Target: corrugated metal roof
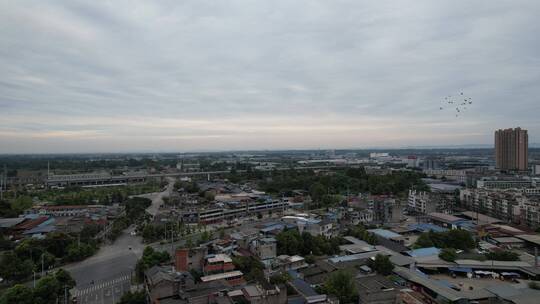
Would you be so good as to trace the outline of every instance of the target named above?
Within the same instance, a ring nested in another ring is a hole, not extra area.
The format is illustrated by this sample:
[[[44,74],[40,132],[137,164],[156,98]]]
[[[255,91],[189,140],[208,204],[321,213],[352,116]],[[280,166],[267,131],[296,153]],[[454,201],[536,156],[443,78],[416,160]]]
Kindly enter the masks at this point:
[[[408,254],[413,257],[425,257],[430,256],[437,255],[440,253],[440,249],[435,247],[430,247],[426,248],[423,248],[407,251],[407,255]]]
[[[418,223],[416,224],[412,224],[408,226],[410,229],[415,230],[421,232],[426,232],[431,230],[435,232],[444,232],[448,230],[448,229],[445,228],[440,226],[428,223]]]
[[[389,230],[383,229],[370,229],[368,231],[381,237],[389,239],[397,238],[401,237],[401,235]]]

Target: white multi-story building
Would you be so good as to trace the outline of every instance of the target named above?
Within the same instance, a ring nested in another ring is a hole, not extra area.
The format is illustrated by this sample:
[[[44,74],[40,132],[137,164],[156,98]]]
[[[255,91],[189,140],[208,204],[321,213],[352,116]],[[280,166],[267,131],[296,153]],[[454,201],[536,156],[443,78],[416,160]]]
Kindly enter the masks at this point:
[[[409,191],[407,207],[409,211],[411,211],[422,214],[426,214],[434,212],[438,212],[447,213],[451,212],[453,207],[453,198],[449,195],[441,193],[432,193],[411,189]]]
[[[443,177],[449,180],[458,181],[456,182],[466,183],[467,179],[467,170],[456,170],[436,169],[426,169],[422,171],[428,176],[434,176],[437,178],[443,178]]]
[[[522,189],[496,190],[485,189],[464,189],[460,191],[460,198],[462,205],[471,210],[479,212],[501,220],[506,222],[528,226],[534,228],[540,226],[540,201],[538,197],[529,195]]]

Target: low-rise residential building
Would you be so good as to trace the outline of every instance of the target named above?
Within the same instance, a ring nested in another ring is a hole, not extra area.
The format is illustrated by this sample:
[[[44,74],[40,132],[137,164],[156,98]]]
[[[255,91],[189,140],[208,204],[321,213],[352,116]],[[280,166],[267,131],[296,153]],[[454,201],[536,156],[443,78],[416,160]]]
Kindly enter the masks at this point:
[[[288,203],[284,201],[275,199],[267,199],[261,200],[245,199],[240,201],[219,202],[214,204],[197,207],[187,208],[180,213],[181,220],[186,223],[199,223],[203,224],[218,223],[228,220],[232,220],[254,214],[281,211],[288,207]]]
[[[399,286],[383,276],[379,275],[372,275],[370,276],[363,276],[356,279],[357,288],[358,292],[359,304],[392,304],[396,303],[397,297],[399,293]]]
[[[281,218],[285,223],[294,224],[296,225],[300,233],[307,232],[314,236],[319,236],[332,237],[335,232],[335,226],[333,222],[329,220],[322,220],[304,216],[294,215],[296,216],[285,216]]]
[[[463,170],[443,169],[426,169],[422,171],[428,176],[433,176],[437,178],[444,178],[450,180],[456,181],[462,183],[466,183],[467,179],[467,174],[468,170]]]
[[[264,260],[271,259],[275,258],[277,254],[277,242],[275,238],[271,237],[265,237],[263,238],[257,238],[252,241],[250,245],[250,249],[260,260]]]
[[[191,289],[196,285],[193,276],[188,272],[179,272],[175,271],[169,267],[155,266],[145,271],[144,281],[145,287],[151,304],[157,304],[164,300],[177,297],[180,290]]]
[[[442,193],[432,193],[414,190],[414,189],[409,190],[407,209],[411,212],[419,214],[428,214],[434,212],[439,212],[448,213],[452,211],[455,199],[454,199],[453,195]]]
[[[491,177],[485,177],[477,181],[476,184],[478,189],[488,189],[497,190],[514,189],[537,188],[537,178],[523,177],[497,176]]]
[[[202,272],[204,264],[204,260],[208,253],[208,249],[207,246],[200,246],[202,247],[188,248],[180,248],[176,250],[175,255],[175,267],[177,271],[187,271],[196,270]]]
[[[281,255],[276,257],[275,262],[275,267],[286,271],[289,270],[295,270],[303,268],[308,266],[308,265],[303,257],[296,255],[292,256],[286,255]]]
[[[232,262],[232,260],[228,255],[224,254],[215,254],[211,255],[207,255],[204,259],[203,273],[208,274],[221,273],[228,272],[234,270],[235,266]]]
[[[204,283],[215,282],[215,281],[223,283],[230,286],[237,286],[245,283],[245,281],[243,277],[243,273],[241,271],[235,270],[235,271],[213,274],[201,277],[201,282]]]

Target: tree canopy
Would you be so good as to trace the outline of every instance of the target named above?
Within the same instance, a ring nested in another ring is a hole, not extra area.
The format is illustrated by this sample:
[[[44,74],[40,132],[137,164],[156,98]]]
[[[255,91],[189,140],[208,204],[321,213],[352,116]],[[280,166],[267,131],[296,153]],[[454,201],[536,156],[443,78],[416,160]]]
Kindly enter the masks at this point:
[[[309,170],[286,170],[269,172],[271,179],[264,178],[259,181],[259,186],[267,192],[282,194],[289,193],[293,190],[303,190],[309,192],[313,201],[313,207],[326,207],[325,203],[330,203],[335,204],[337,200],[326,196],[331,195],[352,193],[369,192],[373,194],[400,194],[404,195],[413,185],[416,189],[425,190],[429,190],[425,183],[420,179],[424,176],[420,173],[409,171],[397,171],[387,175],[368,175],[363,168],[350,168],[345,170],[335,170],[333,175],[320,175],[313,171]]]
[[[439,258],[441,258],[441,259],[449,262],[453,262],[456,260],[457,256],[456,250],[452,248],[443,248],[439,254]]]
[[[394,267],[394,266],[391,262],[388,256],[380,254],[377,254],[374,260],[369,259],[368,265],[378,273],[382,275],[389,275],[391,274]]]
[[[166,262],[170,260],[170,256],[169,253],[156,251],[151,247],[147,246],[144,250],[141,259],[139,259],[136,265],[136,270],[137,278],[141,281],[144,276],[144,271],[152,267]]]
[[[437,247],[438,248],[451,248],[465,250],[472,249],[476,247],[476,243],[473,238],[471,233],[465,230],[457,229],[453,229],[445,232],[435,232],[431,230],[428,232],[422,233],[414,245],[415,248]]]
[[[75,281],[67,271],[60,269],[55,272],[55,273],[47,275],[38,280],[35,288],[34,289],[18,284],[6,290],[0,298],[0,304],[22,303],[23,304],[37,303],[44,304],[54,304],[59,302],[59,300],[63,300],[65,296],[69,296],[69,290],[75,286]]]
[[[323,288],[326,293],[334,295],[338,298],[340,303],[351,303],[356,302],[357,290],[355,280],[353,275],[351,272],[344,270],[339,270],[331,273],[324,283],[324,288]]]
[[[339,246],[342,242],[341,238],[326,238],[323,236],[313,236],[306,232],[300,233],[295,229],[288,230],[284,230],[276,236],[277,244],[277,250],[278,254],[297,255],[324,255],[322,254],[330,255],[339,253]]]
[[[144,290],[140,290],[142,291],[137,291],[133,292],[129,291],[123,295],[118,303],[119,304],[146,304],[146,294]]]

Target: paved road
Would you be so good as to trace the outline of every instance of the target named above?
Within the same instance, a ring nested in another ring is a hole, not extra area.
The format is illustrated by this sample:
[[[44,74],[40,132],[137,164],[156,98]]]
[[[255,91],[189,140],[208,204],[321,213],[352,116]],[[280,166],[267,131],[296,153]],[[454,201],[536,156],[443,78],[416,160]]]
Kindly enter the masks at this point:
[[[146,211],[152,215],[152,217],[156,215],[159,209],[159,208],[163,203],[163,199],[164,197],[168,197],[174,188],[174,182],[175,182],[174,178],[168,177],[167,180],[168,180],[168,184],[166,190],[162,192],[156,193],[150,193],[146,194],[138,195],[138,197],[143,197],[147,198],[152,199],[152,204]]]
[[[131,289],[131,274],[124,274],[112,279],[103,281],[99,283],[82,286],[78,286],[74,291],[72,295],[77,297],[78,303],[85,304],[114,304],[120,299],[123,294]]]
[[[93,256],[83,261],[67,265],[62,267],[70,272],[76,282],[76,287],[72,290],[72,294],[77,297],[80,303],[87,303],[91,304],[96,303],[108,304],[117,302],[123,293],[128,291],[131,285],[130,281],[137,261],[141,256],[145,246],[142,242],[142,237],[131,235],[136,227],[132,226],[127,229],[111,244],[102,246],[98,252]],[[162,192],[142,195],[144,197],[152,199],[152,205],[146,210],[154,216],[163,202],[163,197],[168,196],[174,187],[174,179],[169,178],[169,183],[166,190]],[[157,244],[156,247],[162,247]]]

